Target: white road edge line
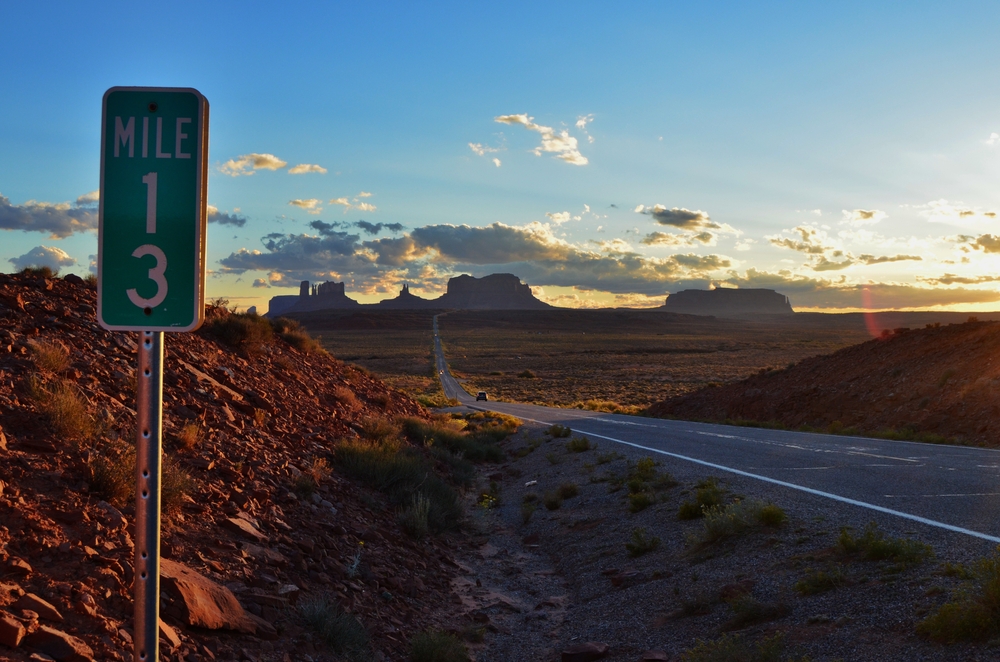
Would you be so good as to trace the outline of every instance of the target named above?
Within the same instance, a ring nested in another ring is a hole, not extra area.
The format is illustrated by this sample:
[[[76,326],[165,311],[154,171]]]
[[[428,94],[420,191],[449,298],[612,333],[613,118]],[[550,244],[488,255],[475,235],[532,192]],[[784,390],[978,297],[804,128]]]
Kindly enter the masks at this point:
[[[906,519],[950,531],[967,535],[1000,544],[1000,538],[961,527],[956,526],[838,495],[747,472],[737,469],[661,450],[583,430],[577,429],[576,431],[591,436],[694,463],[773,484],[797,490],[814,495]],[[519,418],[546,425],[550,422],[519,416]]]

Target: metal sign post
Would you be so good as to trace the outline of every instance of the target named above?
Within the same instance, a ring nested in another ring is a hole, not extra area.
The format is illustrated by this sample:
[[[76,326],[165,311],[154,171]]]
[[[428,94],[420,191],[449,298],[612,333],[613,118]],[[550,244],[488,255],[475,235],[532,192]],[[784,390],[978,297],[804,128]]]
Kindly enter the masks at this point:
[[[137,386],[137,442],[136,465],[137,470],[136,525],[134,589],[135,597],[135,660],[141,662],[158,662],[159,616],[159,554],[161,498],[162,394],[163,376],[163,332],[145,331],[139,334]]]
[[[103,99],[98,262],[98,322],[111,331],[139,331],[137,390],[136,514],[134,572],[135,615],[134,662],[159,662],[159,616],[162,411],[164,331],[191,331],[198,328],[204,320],[204,302],[207,202],[208,101],[196,90],[188,88],[137,88],[117,87],[107,90]]]

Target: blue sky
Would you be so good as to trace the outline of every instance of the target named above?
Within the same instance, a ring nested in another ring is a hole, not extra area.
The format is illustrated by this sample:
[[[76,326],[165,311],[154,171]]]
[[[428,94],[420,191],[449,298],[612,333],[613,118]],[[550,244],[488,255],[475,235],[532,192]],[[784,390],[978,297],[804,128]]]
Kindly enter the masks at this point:
[[[378,4],[374,3],[52,3],[3,4],[0,66],[0,270],[42,263],[85,274],[97,249],[95,192],[99,182],[101,96],[115,85],[196,87],[211,102],[209,203],[218,210],[209,226],[208,295],[263,310],[270,296],[296,293],[299,279],[346,281],[349,295],[368,303],[393,296],[405,281],[417,295],[437,296],[452,275],[512,272],[533,286],[540,297],[562,306],[659,305],[667,293],[690,287],[770,287],[788,295],[797,309],[925,308],[1000,309],[1000,192],[1000,90],[995,83],[1000,57],[992,42],[1000,8],[990,4],[896,3],[673,3]]]

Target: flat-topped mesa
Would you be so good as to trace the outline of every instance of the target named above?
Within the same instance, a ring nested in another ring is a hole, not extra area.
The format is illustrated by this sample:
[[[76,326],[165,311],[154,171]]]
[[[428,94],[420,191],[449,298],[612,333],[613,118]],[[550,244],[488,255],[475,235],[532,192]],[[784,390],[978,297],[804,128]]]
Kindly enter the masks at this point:
[[[436,300],[437,307],[460,309],[506,309],[510,310],[547,309],[553,307],[536,299],[532,293],[529,285],[522,283],[518,277],[512,274],[492,274],[479,279],[465,274],[449,279],[446,293]]]
[[[786,296],[769,289],[749,289],[717,288],[712,290],[685,290],[668,296],[663,310],[668,312],[723,317],[728,317],[760,314],[775,315],[790,315],[794,313],[789,300]]]

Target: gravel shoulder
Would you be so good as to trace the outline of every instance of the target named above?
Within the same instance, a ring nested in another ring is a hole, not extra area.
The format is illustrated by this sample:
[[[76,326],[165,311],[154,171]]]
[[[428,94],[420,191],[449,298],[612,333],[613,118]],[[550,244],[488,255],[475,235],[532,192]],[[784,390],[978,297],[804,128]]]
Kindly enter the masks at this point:
[[[715,473],[692,463],[655,457],[655,477],[630,487],[654,503],[630,513],[629,482],[644,456],[641,451],[603,441],[577,453],[569,449],[570,438],[554,438],[538,425],[527,425],[503,443],[510,459],[500,471],[482,479],[480,492],[498,495],[497,506],[469,505],[478,536],[461,559],[461,573],[452,586],[486,636],[474,649],[478,662],[509,660],[556,660],[565,648],[583,642],[603,642],[611,648],[606,660],[637,660],[646,651],[659,650],[675,661],[699,642],[737,636],[749,648],[778,634],[783,642],[783,659],[908,661],[996,659],[997,649],[989,644],[938,645],[917,635],[915,625],[969,584],[945,568],[945,563],[971,565],[996,551],[991,543],[742,477]],[[788,516],[780,526],[755,526],[723,540],[705,542],[705,519],[680,520],[677,511],[711,479],[721,490],[723,507],[736,501],[774,503]],[[881,535],[927,545],[934,555],[920,562],[872,561],[844,552],[837,544],[844,526],[857,539],[873,521]],[[626,548],[637,529],[660,541],[653,550],[634,557]],[[808,594],[795,587],[802,580],[822,584],[824,575],[835,588]],[[560,486],[576,485],[577,495],[563,497],[553,509]]]

